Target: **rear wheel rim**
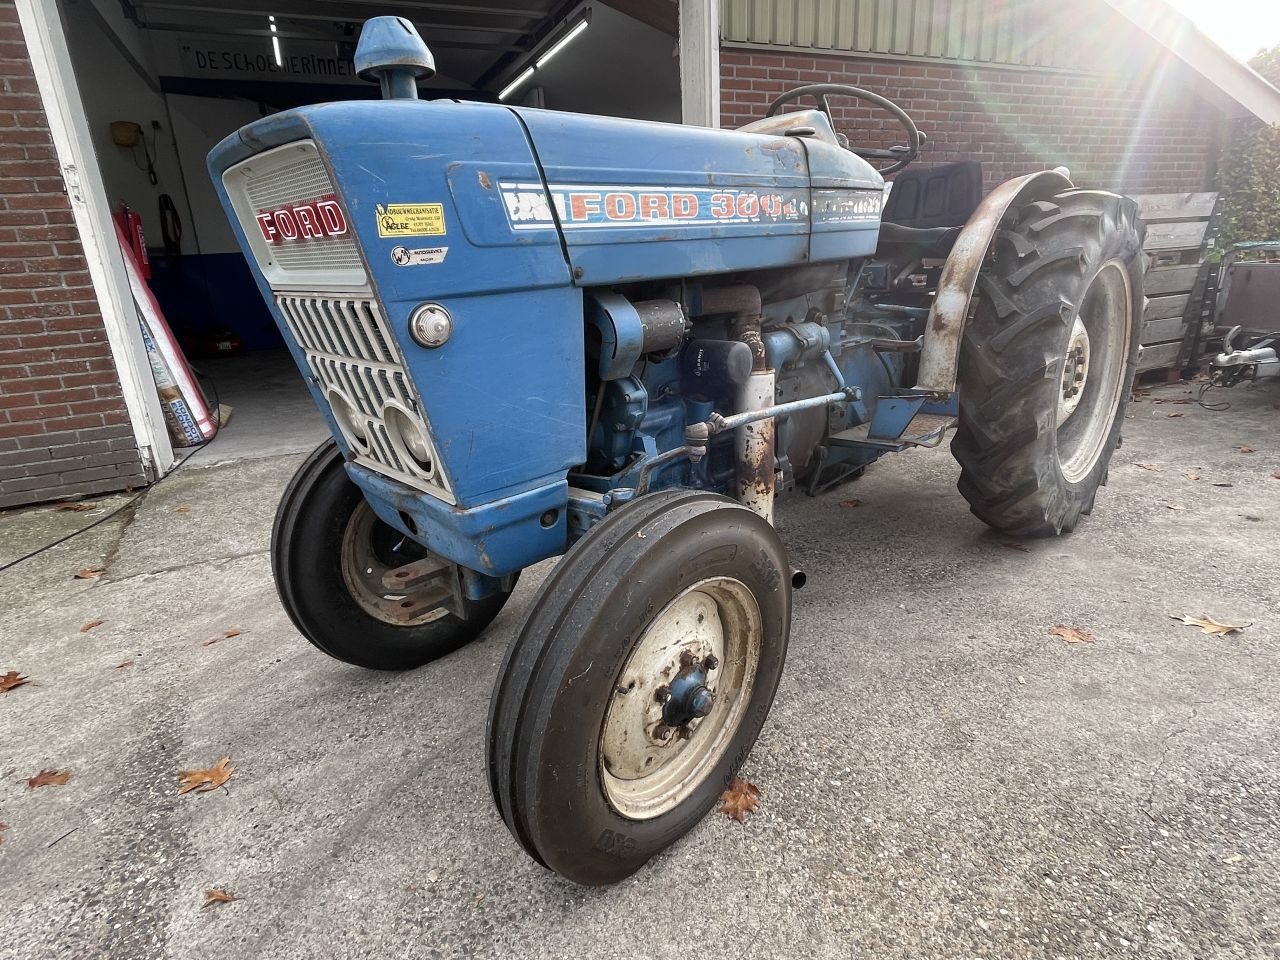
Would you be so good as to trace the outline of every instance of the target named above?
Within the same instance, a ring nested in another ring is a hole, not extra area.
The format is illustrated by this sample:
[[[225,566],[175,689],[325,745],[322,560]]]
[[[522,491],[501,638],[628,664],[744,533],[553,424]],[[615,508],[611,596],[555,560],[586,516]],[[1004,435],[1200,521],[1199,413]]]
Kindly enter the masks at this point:
[[[1085,292],[1074,320],[1066,351],[1059,365],[1058,399],[1055,414],[1057,453],[1060,469],[1067,482],[1078,483],[1091,473],[1103,455],[1124,394],[1124,375],[1132,339],[1132,289],[1126,265],[1121,260],[1112,260],[1103,265]]]
[[[733,739],[752,699],[763,643],[763,630],[760,609],[750,589],[738,579],[718,576],[689,586],[652,619],[633,649],[610,695],[599,743],[601,781],[607,801],[619,815],[632,820],[649,820],[674,810],[691,795],[717,765]],[[682,671],[705,669],[705,685],[715,697],[710,712],[676,729],[665,724],[663,694]]]

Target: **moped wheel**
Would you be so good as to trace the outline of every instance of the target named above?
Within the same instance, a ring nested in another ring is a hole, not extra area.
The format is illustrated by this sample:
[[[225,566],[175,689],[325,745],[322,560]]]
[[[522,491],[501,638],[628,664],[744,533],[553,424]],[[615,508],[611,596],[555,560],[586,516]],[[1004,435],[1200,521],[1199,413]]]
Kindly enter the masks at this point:
[[[371,669],[400,670],[420,666],[445,655],[474,640],[497,615],[511,593],[502,590],[481,600],[462,599],[462,616],[441,605],[424,605],[407,617],[395,608],[410,594],[383,585],[386,572],[435,555],[379,520],[345,471],[341,452],[331,438],[321,444],[304,462],[287,487],[276,514],[271,543],[272,572],[282,604],[294,625],[312,644],[336,659]],[[446,569],[440,576],[456,576],[456,569],[435,557]]]
[[[785,548],[768,522],[734,501],[712,494],[679,490],[650,494],[612,514],[575,545],[543,585],[499,673],[491,704],[488,734],[488,772],[495,801],[513,835],[533,858],[574,882],[599,886],[623,879],[687,833],[705,816],[747,755],[764,724],[781,674],[790,627],[791,587]]]

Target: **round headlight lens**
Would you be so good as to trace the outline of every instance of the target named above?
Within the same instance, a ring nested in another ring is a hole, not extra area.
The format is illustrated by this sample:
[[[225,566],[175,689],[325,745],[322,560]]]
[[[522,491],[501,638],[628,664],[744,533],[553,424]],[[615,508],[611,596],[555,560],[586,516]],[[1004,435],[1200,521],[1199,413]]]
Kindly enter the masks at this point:
[[[384,419],[389,437],[402,459],[408,461],[409,468],[429,478],[435,474],[435,466],[430,444],[420,423],[403,408],[397,405],[389,404],[384,409]]]

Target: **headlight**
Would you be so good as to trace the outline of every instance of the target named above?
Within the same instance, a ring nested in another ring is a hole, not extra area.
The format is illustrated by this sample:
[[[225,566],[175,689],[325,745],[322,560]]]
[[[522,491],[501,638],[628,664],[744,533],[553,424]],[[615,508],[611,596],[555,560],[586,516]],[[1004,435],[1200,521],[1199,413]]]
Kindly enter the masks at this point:
[[[328,402],[340,429],[350,445],[363,453],[367,453],[370,448],[367,424],[363,416],[342,393],[335,389],[330,389],[327,394]]]
[[[398,404],[388,403],[383,409],[383,416],[389,438],[398,455],[408,468],[426,478],[432,478],[435,473],[435,467],[433,449],[419,420]]]

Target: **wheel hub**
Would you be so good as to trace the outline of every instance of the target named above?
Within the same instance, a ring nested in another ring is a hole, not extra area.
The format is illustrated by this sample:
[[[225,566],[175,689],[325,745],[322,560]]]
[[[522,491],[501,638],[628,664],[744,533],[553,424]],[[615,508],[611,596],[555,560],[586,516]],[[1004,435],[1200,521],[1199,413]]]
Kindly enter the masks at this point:
[[[761,628],[758,608],[748,589],[740,581],[718,577],[691,587],[665,607],[645,630],[616,680],[600,736],[600,759],[606,793],[617,812],[633,819],[648,819],[672,808],[698,784],[698,771],[713,764],[738,725],[751,692],[760,651]]]
[[[1083,395],[1089,371],[1090,349],[1090,337],[1084,324],[1078,316],[1074,322],[1068,347],[1064,361],[1057,421],[1059,425],[1066,421],[1078,408]]]

